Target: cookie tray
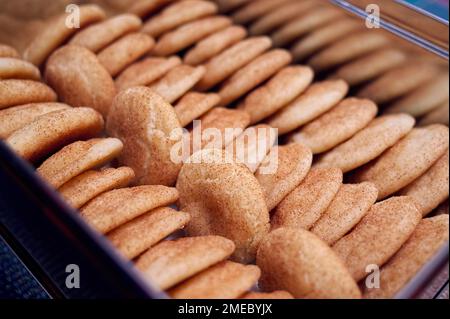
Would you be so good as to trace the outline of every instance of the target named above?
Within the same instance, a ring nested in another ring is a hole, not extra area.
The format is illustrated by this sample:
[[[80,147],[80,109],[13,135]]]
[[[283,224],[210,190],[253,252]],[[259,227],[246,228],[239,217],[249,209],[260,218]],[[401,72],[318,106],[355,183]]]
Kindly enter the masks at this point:
[[[149,287],[128,262],[121,258],[107,241],[91,229],[77,216],[77,212],[66,205],[62,198],[41,179],[30,165],[15,155],[4,143],[0,140],[0,234],[28,270],[52,298],[166,298],[165,294]],[[448,281],[448,276],[439,276],[448,264],[449,249],[448,244],[437,253],[397,296],[397,298],[435,298]],[[68,288],[65,282],[71,272],[66,272],[66,267],[74,265],[79,268],[80,280],[80,288]],[[433,281],[433,287],[428,286]]]

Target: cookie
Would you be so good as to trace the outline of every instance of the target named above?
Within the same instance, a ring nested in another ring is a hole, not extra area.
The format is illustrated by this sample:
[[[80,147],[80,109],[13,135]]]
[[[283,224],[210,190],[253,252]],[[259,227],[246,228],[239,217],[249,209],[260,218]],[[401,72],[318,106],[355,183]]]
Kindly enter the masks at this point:
[[[361,293],[356,283],[342,262],[328,246],[316,236],[306,230],[290,228],[281,228],[271,232],[268,236],[266,236],[259,247],[257,255],[257,264],[261,269],[262,274],[259,284],[264,291],[271,291],[279,289],[286,290],[296,298],[307,299],[334,299],[339,298],[346,299],[361,298]]]
[[[18,53],[16,49],[7,45],[3,44],[0,43],[0,57],[5,58],[15,58],[19,59],[20,58],[20,54]]]
[[[245,38],[248,32],[242,27],[232,25],[205,38],[196,44],[193,48],[188,51],[184,57],[184,63],[195,66],[206,62],[212,58],[218,55],[226,49],[230,47]]]
[[[282,69],[271,79],[264,85],[250,93],[239,107],[249,113],[251,117],[251,124],[256,123],[273,114],[291,102],[303,92],[312,82],[314,75],[313,71],[309,67],[299,66],[290,66]]]
[[[55,102],[57,98],[56,94],[50,87],[43,83],[31,80],[13,79],[9,79],[5,80],[0,80],[0,109],[8,108],[8,107],[30,103],[47,102]]]
[[[197,275],[185,281],[169,291],[168,294],[175,299],[235,299],[251,288],[258,280],[260,275],[260,271],[258,267],[254,265],[244,265],[229,261],[225,261],[213,266]]]
[[[263,189],[266,202],[269,212],[273,209],[292,191],[301,183],[308,173],[311,167],[312,159],[312,154],[311,150],[302,144],[294,143],[288,145],[276,146],[265,159],[256,173],[255,176]],[[272,165],[276,165],[276,172],[268,171]]]
[[[103,120],[100,114],[94,110],[89,108],[71,108],[52,112],[41,116],[34,121],[11,134],[5,141],[18,155],[27,160],[33,162],[40,160],[45,156],[56,151],[63,146],[80,139],[85,139],[97,136],[103,129]]]
[[[406,63],[387,72],[363,88],[358,94],[359,97],[371,99],[378,104],[386,103],[404,95],[427,83],[437,75],[439,71],[437,67],[428,63]]]
[[[329,110],[343,99],[347,94],[349,87],[343,80],[332,80],[330,81],[319,82],[310,86],[305,92],[292,102],[269,118],[267,122],[269,125],[278,129],[280,135],[290,132],[313,120]]]
[[[345,63],[386,46],[389,44],[389,39],[384,33],[363,31],[352,35],[335,43],[317,54],[309,60],[308,64],[312,66],[315,71],[322,71]]]
[[[216,13],[218,9],[214,3],[206,1],[192,0],[185,0],[181,1],[176,1],[167,7],[159,14],[148,20],[144,25],[141,31],[153,37],[158,37],[163,34],[185,24]]]
[[[132,14],[122,14],[110,18],[105,21],[95,24],[84,29],[79,32],[72,37],[69,43],[75,45],[84,47],[95,53],[96,53],[126,34],[131,32],[138,31],[142,24],[141,20],[136,16]]]
[[[178,191],[174,188],[170,188],[165,186],[153,185],[147,185],[130,188],[125,188],[113,190],[102,194],[93,199],[81,209],[80,214],[94,229],[104,234],[154,209],[172,204],[178,199]]]
[[[295,61],[302,61],[309,57],[313,54],[337,41],[341,40],[343,36],[345,36],[357,30],[361,29],[361,23],[355,19],[343,18],[319,28],[297,41],[292,47],[291,52],[293,55]]]
[[[419,223],[422,217],[420,213],[417,209],[413,200],[408,197],[393,197],[389,199],[375,204],[357,226],[347,235],[339,240],[332,248],[344,262],[355,280],[358,281],[362,279],[367,275],[366,267],[370,265],[376,265],[380,267],[390,259],[401,247],[409,238]]]
[[[415,117],[420,117],[435,109],[447,101],[449,97],[449,73],[445,73],[436,77],[430,81],[430,83],[424,85],[394,103],[385,110],[386,113],[407,113]]]
[[[186,213],[177,211],[171,208],[158,208],[138,217],[108,233],[107,237],[126,259],[133,259],[177,230],[181,229],[190,221],[190,215]]]
[[[271,37],[275,46],[280,47],[284,47],[313,30],[314,30],[338,18],[343,15],[343,12],[331,6],[322,7],[309,11],[308,14],[303,15],[301,19],[294,19],[283,26],[273,33],[272,33]]]
[[[61,48],[54,52],[47,61],[45,72],[45,78],[51,87],[55,89],[61,101],[75,107],[88,106],[93,108],[106,117],[113,99],[116,93],[116,89],[113,81],[107,70],[102,65],[94,54],[86,48],[70,45]]]
[[[205,66],[206,68],[206,72],[204,76],[197,85],[196,88],[203,91],[208,90],[224,80],[249,63],[265,51],[271,47],[271,39],[267,37],[254,37],[242,41],[234,45],[217,56],[212,58]]]
[[[294,18],[299,17],[303,13],[317,5],[316,1],[289,1],[291,2],[282,3],[279,7],[275,8],[252,23],[249,28],[249,33],[252,35],[261,35],[268,34],[274,30],[281,26],[288,21],[292,20]]]
[[[252,0],[217,0],[215,1],[218,5],[221,13],[222,12],[227,12],[231,11],[248,3],[254,1]]]
[[[232,240],[236,246],[236,250],[233,255],[234,260],[246,263],[251,261],[255,258],[256,250],[261,240],[269,231],[269,214],[266,206],[262,189],[255,177],[244,165],[225,160],[226,154],[213,149],[196,152],[183,167],[178,178],[177,185],[180,194],[179,205],[180,209],[191,214],[192,218],[186,229],[189,236],[209,235],[213,234],[223,236]]]
[[[97,171],[93,170],[87,171],[73,178],[61,186],[58,190],[68,204],[77,210],[89,201],[102,193],[118,188],[126,187],[134,177],[134,173],[132,169],[127,167],[121,167],[119,168],[107,168]]]
[[[186,93],[197,84],[205,73],[205,68],[202,66],[197,67],[193,67],[186,65],[179,65],[170,70],[165,76],[158,81],[153,84],[149,86],[152,90],[163,98],[169,103],[173,103]]]
[[[135,32],[124,36],[101,51],[97,55],[99,61],[109,73],[113,77],[117,75],[129,65],[150,51],[155,44],[154,40],[150,37],[142,33]]]
[[[167,58],[150,57],[146,58],[131,65],[118,75],[115,81],[116,86],[118,90],[123,90],[131,87],[148,85],[155,81],[159,80],[171,70],[181,64],[181,59],[175,56]]]
[[[39,69],[29,62],[14,58],[0,57],[0,80],[5,79],[25,79],[39,81],[40,79],[40,73]]]
[[[218,93],[221,97],[221,102],[223,105],[227,105],[234,101],[268,79],[274,74],[291,62],[292,58],[288,51],[280,49],[274,49],[258,57],[250,63],[237,72],[224,83]]]
[[[228,258],[234,252],[234,246],[233,242],[225,238],[218,236],[207,236],[203,237],[189,237],[171,241],[165,241],[155,246],[139,257],[136,263],[136,268],[143,272],[144,277],[153,285],[163,290],[170,288],[196,274]]]
[[[50,20],[44,28],[44,30],[37,35],[23,53],[24,59],[40,67],[44,63],[48,56],[68,39],[82,28],[90,24],[103,20],[105,17],[104,11],[99,7],[95,5],[84,5],[79,7],[79,24],[80,28],[67,28],[66,23],[69,17],[69,13],[65,13]]]
[[[403,139],[387,151],[380,157],[359,170],[354,177],[356,182],[368,181],[374,183],[377,187],[379,191],[379,199],[383,199],[406,186],[425,173],[444,153],[447,149],[449,144],[449,132],[447,127],[440,125],[432,125],[427,127],[414,129]]]
[[[432,124],[441,124],[449,126],[449,102],[447,99],[447,101],[440,106],[439,106],[435,109],[427,114],[419,121],[419,125],[422,126],[426,126]]]
[[[231,25],[231,21],[229,18],[221,16],[214,16],[200,19],[186,24],[174,30],[163,35],[158,41],[151,53],[157,56],[166,56],[171,55],[191,46],[192,45],[206,37]]]
[[[363,183],[359,184],[345,184],[341,186],[335,197],[327,209],[311,229],[312,234],[313,233],[330,245],[332,245],[341,238],[343,237],[357,225],[366,214],[377,199],[378,191],[374,184],[368,183]]]
[[[183,96],[180,100],[174,107],[174,109],[177,114],[179,120],[182,127],[184,127],[193,122],[193,120],[197,119],[204,114],[214,107],[218,105],[220,101],[220,97],[216,94],[212,93],[206,94],[194,92],[189,92]]]
[[[181,133],[176,131],[182,129],[173,107],[148,87],[134,87],[120,92],[115,98],[106,122],[106,130],[109,136],[117,137],[124,142],[124,149],[118,159],[122,165],[131,167],[136,175],[134,184],[143,185],[148,184],[173,186],[182,164],[171,160],[171,150],[174,145],[181,140]]]
[[[291,142],[301,143],[311,148],[314,154],[322,153],[329,150],[352,137],[355,134],[367,126],[376,115],[378,111],[377,106],[372,101],[354,98],[347,98],[340,103],[328,112],[312,122],[308,124],[299,131],[293,134],[290,138]]]
[[[449,153],[447,149],[446,154],[441,157],[427,172],[398,193],[401,195],[408,196],[414,199],[417,207],[424,217],[425,216],[432,212],[442,202],[449,197]]]
[[[56,111],[64,110],[71,107],[67,105],[62,103],[51,102],[46,103],[34,103],[17,106],[8,108],[0,111],[0,139],[5,139],[13,133],[18,130],[34,121],[39,117],[46,114]]]
[[[113,159],[121,152],[123,145],[120,140],[113,138],[98,138],[85,141],[79,141],[66,146],[46,160],[38,167],[37,172],[42,177],[51,185],[57,189],[73,178],[88,170],[102,165],[107,163]]]
[[[271,221],[272,229],[283,227],[303,228],[309,230],[323,214],[327,209],[341,187],[343,180],[343,174],[339,169],[333,168],[328,169],[312,169],[298,187],[294,189],[291,193],[282,200],[275,210]]]
[[[241,299],[251,299],[255,300],[257,299],[261,300],[266,299],[285,299],[283,300],[290,299],[294,299],[294,298],[289,292],[285,291],[275,291],[270,293],[256,292],[250,292],[242,296]]]
[[[244,164],[254,174],[258,168],[274,145],[278,137],[276,130],[265,124],[260,124],[248,128],[226,147],[225,150],[233,155],[236,162]]]
[[[320,156],[314,165],[317,167],[335,167],[339,168],[345,173],[360,167],[381,155],[385,151],[395,144],[413,129],[415,122],[414,118],[406,114],[389,115],[381,116],[373,120],[366,128],[355,134],[352,138]]]
[[[257,1],[252,1],[235,12],[232,16],[233,20],[235,23],[244,25],[262,16],[263,16],[284,3],[290,0],[279,0],[275,2],[270,0],[259,0]]]
[[[250,124],[250,116],[245,111],[225,108],[221,107],[216,107],[211,110],[200,118],[201,130],[195,126],[191,132],[191,141],[195,142],[195,139],[201,139],[201,145],[192,145],[192,153],[200,150],[201,149],[208,149],[213,148],[222,149],[234,140],[237,136],[241,134],[245,128]],[[212,128],[216,132],[220,132],[220,136],[216,136],[213,132],[209,132]],[[227,130],[232,130],[232,132],[228,132]]]
[[[409,239],[381,270],[380,277],[380,287],[371,289],[365,288],[364,294],[364,298],[369,299],[382,299],[393,298],[438,251],[448,241],[449,235],[449,220],[448,215],[444,215],[436,217],[423,219],[419,224]]]
[[[136,15],[142,18],[146,17],[154,13],[159,9],[165,5],[166,5],[174,1],[175,0],[137,0],[132,4],[128,10],[128,12]]]
[[[333,74],[333,78],[339,78],[344,80],[352,86],[358,85],[378,77],[382,75],[390,70],[399,66],[405,62],[407,58],[405,53],[401,50],[390,48],[383,48],[374,52],[348,63],[340,68]]]

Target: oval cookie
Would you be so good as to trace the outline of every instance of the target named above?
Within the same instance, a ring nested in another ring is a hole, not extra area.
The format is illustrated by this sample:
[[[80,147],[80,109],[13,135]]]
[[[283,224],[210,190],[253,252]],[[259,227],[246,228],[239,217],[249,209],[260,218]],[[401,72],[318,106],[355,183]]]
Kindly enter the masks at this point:
[[[212,93],[208,94],[204,94],[195,92],[189,92],[181,98],[179,102],[174,106],[175,111],[180,121],[181,126],[185,127],[189,124],[194,120],[198,118],[211,109],[219,104],[221,98],[216,94]]]
[[[18,59],[12,58],[0,57],[0,79],[24,79],[40,81],[40,73],[39,69],[29,62]]]
[[[30,103],[47,102],[55,102],[57,98],[56,94],[50,87],[43,83],[30,80],[9,79],[7,80],[0,80],[0,110],[8,107]]]
[[[440,106],[437,107],[437,108],[430,112],[421,119],[419,123],[420,126],[424,126],[432,124],[441,124],[449,126],[449,102],[448,100]]]
[[[342,262],[326,244],[310,232],[301,229],[287,228],[281,228],[271,232],[262,242],[258,250],[257,259],[257,264],[261,269],[262,274],[259,285],[265,290],[272,291],[278,289],[286,290],[296,298],[313,299],[360,298],[361,294],[357,285]]]

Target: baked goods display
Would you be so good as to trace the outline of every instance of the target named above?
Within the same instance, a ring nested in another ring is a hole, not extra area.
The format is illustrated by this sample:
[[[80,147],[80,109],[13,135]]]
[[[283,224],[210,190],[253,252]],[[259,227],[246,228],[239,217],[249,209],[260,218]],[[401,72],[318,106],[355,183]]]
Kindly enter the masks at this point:
[[[34,164],[38,172],[91,226],[106,237],[124,258],[131,260],[147,281],[175,298],[393,298],[448,239],[448,215],[429,217],[448,197],[448,127],[443,124],[440,105],[448,100],[448,75],[438,63],[424,62],[411,65],[404,50],[391,47],[392,39],[383,33],[364,31],[361,23],[322,1],[224,0],[210,1],[202,0],[138,0],[117,16],[108,16],[98,5],[80,5],[80,29],[70,29],[65,26],[66,13],[50,20],[47,27],[29,45],[22,57],[11,47],[0,45],[0,137],[20,156]],[[364,284],[369,264],[380,268],[381,288],[368,288]],[[332,77],[314,81],[315,74],[340,66]],[[301,38],[291,51],[277,48]],[[313,55],[306,66],[291,63]],[[353,88],[368,80],[354,98]],[[198,133],[201,137],[197,150],[193,144]],[[221,134],[215,139],[207,133],[213,130]],[[385,104],[395,99],[395,103],[386,108]],[[419,128],[414,117],[421,118]],[[416,250],[420,258],[411,258]],[[182,158],[174,162],[174,154]]]

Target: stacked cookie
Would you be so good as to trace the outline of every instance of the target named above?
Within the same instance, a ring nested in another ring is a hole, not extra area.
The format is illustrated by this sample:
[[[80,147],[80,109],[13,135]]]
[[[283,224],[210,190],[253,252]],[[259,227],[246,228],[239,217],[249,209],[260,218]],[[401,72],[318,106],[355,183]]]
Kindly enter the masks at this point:
[[[238,24],[248,25],[250,34],[255,35],[270,34],[275,46],[290,48],[296,62],[305,62],[321,75],[343,79],[353,87],[360,97],[368,98],[382,106],[385,113],[407,113],[421,120],[422,125],[439,123],[448,125],[448,102],[449,98],[448,85],[448,65],[439,61],[435,61],[424,54],[395,39],[387,33],[365,28],[363,22],[349,16],[324,1],[276,1],[264,0],[240,2],[239,6],[233,1],[220,1],[222,10],[233,11],[232,18]]]

